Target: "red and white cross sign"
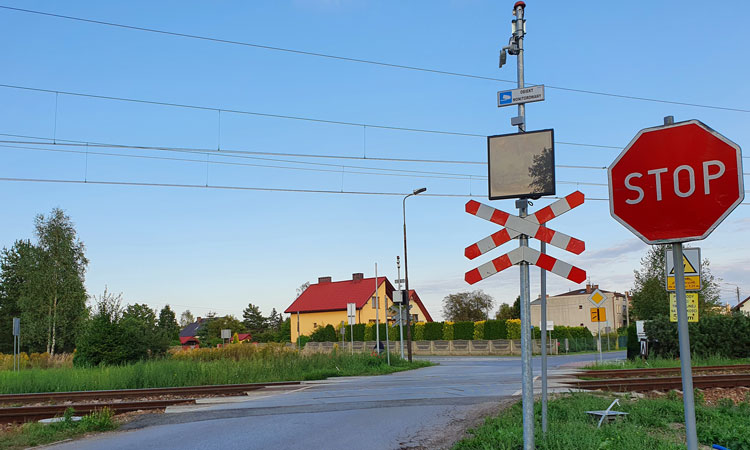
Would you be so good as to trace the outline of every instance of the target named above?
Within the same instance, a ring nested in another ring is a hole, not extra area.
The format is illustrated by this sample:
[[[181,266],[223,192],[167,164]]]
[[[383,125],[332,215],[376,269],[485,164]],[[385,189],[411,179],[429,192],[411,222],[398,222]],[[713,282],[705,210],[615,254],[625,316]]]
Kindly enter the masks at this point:
[[[533,214],[522,218],[471,200],[466,205],[466,212],[489,221],[507,227],[465,248],[465,257],[473,259],[520,235],[524,234],[576,254],[583,252],[585,248],[585,242],[540,225],[580,205],[585,201],[582,192],[576,191]],[[535,265],[577,283],[585,281],[586,272],[576,267],[526,246],[524,246],[507,253],[466,273],[464,278],[469,284],[473,284],[511,266],[524,262]]]

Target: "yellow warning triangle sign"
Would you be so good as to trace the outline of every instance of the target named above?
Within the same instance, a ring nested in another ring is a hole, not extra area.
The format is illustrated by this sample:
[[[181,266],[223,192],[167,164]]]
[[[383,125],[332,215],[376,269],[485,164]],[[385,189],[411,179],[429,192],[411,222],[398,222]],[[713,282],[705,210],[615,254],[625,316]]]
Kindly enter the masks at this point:
[[[685,274],[693,274],[698,273],[698,272],[689,261],[685,255],[683,255],[684,271]],[[674,275],[674,266],[670,272],[670,275]]]

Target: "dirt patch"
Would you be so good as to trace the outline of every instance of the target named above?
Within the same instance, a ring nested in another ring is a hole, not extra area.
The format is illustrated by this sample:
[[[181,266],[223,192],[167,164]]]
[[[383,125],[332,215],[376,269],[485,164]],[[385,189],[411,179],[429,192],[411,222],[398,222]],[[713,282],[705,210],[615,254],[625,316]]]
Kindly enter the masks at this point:
[[[480,403],[475,405],[469,410],[455,415],[448,425],[438,430],[434,429],[424,430],[411,440],[411,443],[401,443],[400,450],[443,450],[450,449],[460,440],[467,437],[467,431],[480,425],[490,416],[494,416],[516,403],[520,399],[516,398],[508,398],[498,401]]]
[[[700,390],[707,405],[717,405],[722,399],[730,399],[735,405],[744,402],[750,401],[750,388],[746,387],[737,387],[735,388],[713,388]]]

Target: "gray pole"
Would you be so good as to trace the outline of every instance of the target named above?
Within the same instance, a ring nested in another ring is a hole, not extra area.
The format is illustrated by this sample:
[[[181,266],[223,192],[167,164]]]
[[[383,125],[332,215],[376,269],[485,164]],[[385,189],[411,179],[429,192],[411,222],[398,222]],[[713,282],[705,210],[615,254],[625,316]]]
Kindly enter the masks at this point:
[[[597,342],[599,353],[599,363],[602,364],[602,354],[601,335],[601,330],[600,326],[601,322],[601,318],[599,317],[598,306],[597,307],[597,334],[598,332]]]
[[[406,297],[403,301],[406,307],[407,343],[408,362],[412,362],[412,345],[411,322],[410,305],[409,284],[408,271],[407,248],[407,238],[405,212],[405,202],[408,197],[427,191],[425,187],[414,190],[412,193],[405,196],[402,203],[403,217],[404,245],[404,257],[405,279],[405,283]]]
[[[302,347],[301,344],[300,325],[300,313],[298,310],[297,315],[297,324],[298,342],[299,349],[301,352]]]
[[[374,299],[376,312],[376,351],[379,356],[380,351],[379,344],[380,346],[379,333],[379,310],[378,287],[377,264],[375,262],[375,295]]]
[[[533,374],[532,367],[532,345],[531,338],[529,266],[527,262],[521,262],[520,269],[521,299],[520,297],[522,364],[522,390],[524,450],[531,450],[535,449],[534,436]],[[524,87],[524,60],[523,48],[524,26],[524,12],[525,4],[522,0],[515,3],[513,13],[516,18],[513,37],[517,46],[517,82],[518,88]],[[525,113],[525,104],[521,103],[518,106],[518,115],[520,119],[518,126],[519,132],[526,132]],[[516,206],[519,210],[519,217],[526,217],[528,212],[528,200],[524,198],[516,201]],[[528,236],[522,234],[519,239],[519,247],[528,247]]]
[[[543,434],[547,432],[547,344],[547,324],[547,320],[546,281],[546,270],[540,267],[541,301],[541,349],[542,365],[541,369],[542,385],[541,387],[542,391],[542,415],[541,422]],[[542,241],[540,249],[543,255],[546,250],[546,243]]]
[[[404,353],[403,330],[403,320],[402,305],[404,301],[403,296],[399,305],[399,323],[400,345],[400,353],[402,360],[404,357]],[[397,281],[398,286],[398,290],[401,291],[401,287],[400,264],[400,259],[397,255],[397,263],[398,283]]]
[[[680,353],[680,361],[682,376],[683,399],[686,431],[686,442],[688,450],[697,450],[698,446],[695,415],[693,381],[692,374],[687,311],[685,286],[684,279],[683,251],[682,242],[672,243],[675,278],[676,304],[678,324],[678,333]],[[674,116],[668,116],[663,119],[666,126],[674,123]]]

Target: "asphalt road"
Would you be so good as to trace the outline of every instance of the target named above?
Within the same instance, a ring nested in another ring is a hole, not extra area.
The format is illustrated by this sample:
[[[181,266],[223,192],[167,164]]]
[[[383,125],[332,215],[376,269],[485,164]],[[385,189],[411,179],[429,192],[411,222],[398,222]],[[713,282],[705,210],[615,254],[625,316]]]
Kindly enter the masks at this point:
[[[431,357],[437,366],[383,376],[338,378],[308,383],[296,389],[252,397],[229,403],[172,408],[172,413],[142,415],[118,431],[55,446],[59,449],[251,449],[427,449],[448,447],[462,436],[465,429],[498,410],[500,404],[518,400],[520,393],[520,359],[504,357]],[[550,357],[548,364],[551,376],[562,374],[571,367],[598,358],[593,354]],[[624,359],[625,351],[604,354],[604,359]],[[540,358],[533,360],[535,380],[540,370]]]

